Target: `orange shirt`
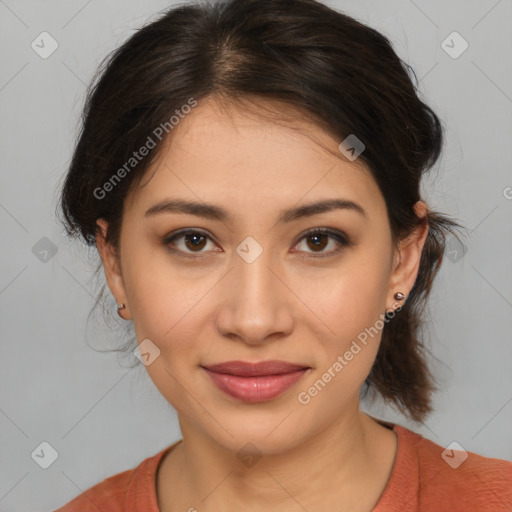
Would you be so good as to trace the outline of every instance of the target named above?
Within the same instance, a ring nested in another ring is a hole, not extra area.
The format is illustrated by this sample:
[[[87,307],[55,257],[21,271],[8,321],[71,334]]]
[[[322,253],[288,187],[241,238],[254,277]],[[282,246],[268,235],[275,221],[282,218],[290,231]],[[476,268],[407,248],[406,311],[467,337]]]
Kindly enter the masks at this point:
[[[443,447],[404,427],[379,420],[383,424],[394,430],[398,437],[398,448],[392,472],[385,489],[372,512],[512,512],[512,462],[483,456],[470,452],[445,451]],[[156,491],[156,474],[158,465],[163,456],[183,440],[179,440],[158,453],[144,460],[136,467],[114,475],[91,487],[55,512],[151,512],[159,512]],[[461,454],[468,457],[462,461]]]

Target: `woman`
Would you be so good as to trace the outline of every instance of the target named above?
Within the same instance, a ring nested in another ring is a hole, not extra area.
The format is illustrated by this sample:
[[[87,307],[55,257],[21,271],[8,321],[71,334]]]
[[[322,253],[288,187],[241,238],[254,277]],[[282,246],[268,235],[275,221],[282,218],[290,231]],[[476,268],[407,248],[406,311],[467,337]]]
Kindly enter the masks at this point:
[[[512,463],[438,445],[401,426],[376,419],[360,411],[360,395],[374,391],[418,423],[432,410],[431,395],[436,388],[419,334],[421,313],[442,259],[446,236],[460,224],[429,208],[419,195],[421,178],[440,156],[444,134],[438,117],[418,96],[405,65],[382,34],[314,0],[233,0],[214,4],[191,4],[174,8],[137,32],[109,58],[88,96],[82,129],[62,192],[61,204],[68,234],[80,236],[99,251],[108,285],[122,318],[133,323],[138,346],[135,352],[157,388],[177,412],[183,438],[135,467],[104,480],[58,510],[64,512],[97,510],[149,512],[258,510],[356,511],[511,510]]]

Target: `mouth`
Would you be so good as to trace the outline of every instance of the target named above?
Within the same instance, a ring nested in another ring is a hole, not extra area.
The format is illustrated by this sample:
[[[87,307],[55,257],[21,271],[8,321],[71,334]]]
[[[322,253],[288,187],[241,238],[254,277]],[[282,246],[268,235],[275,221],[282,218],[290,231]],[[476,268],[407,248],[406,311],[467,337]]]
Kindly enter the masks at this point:
[[[258,402],[270,400],[279,396],[299,381],[302,377],[312,367],[273,360],[255,363],[240,361],[231,361],[202,367],[212,380],[218,389],[231,397],[244,402]]]

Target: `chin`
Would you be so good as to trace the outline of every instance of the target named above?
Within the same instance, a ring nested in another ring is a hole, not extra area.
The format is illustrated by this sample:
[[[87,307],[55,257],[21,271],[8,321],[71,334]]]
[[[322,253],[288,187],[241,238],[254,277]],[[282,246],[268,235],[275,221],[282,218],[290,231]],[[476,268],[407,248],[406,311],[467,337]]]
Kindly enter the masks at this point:
[[[282,435],[274,434],[268,435],[268,432],[256,431],[255,429],[254,434],[249,430],[243,428],[236,432],[232,432],[234,437],[224,434],[221,438],[215,437],[214,440],[225,449],[233,453],[244,463],[245,457],[249,455],[255,458],[263,456],[282,454],[294,449],[296,446],[300,445],[302,440],[295,437],[291,431],[283,431]]]
[[[217,414],[212,409],[212,414],[222,426],[213,421],[203,427],[205,432],[215,443],[236,454],[243,449],[249,450],[253,449],[262,454],[271,455],[281,454],[293,449],[303,443],[307,434],[304,430],[305,424],[298,425],[297,411],[293,412],[293,408],[285,407],[266,414],[260,410],[256,410],[251,414],[238,411],[237,417],[226,415]]]

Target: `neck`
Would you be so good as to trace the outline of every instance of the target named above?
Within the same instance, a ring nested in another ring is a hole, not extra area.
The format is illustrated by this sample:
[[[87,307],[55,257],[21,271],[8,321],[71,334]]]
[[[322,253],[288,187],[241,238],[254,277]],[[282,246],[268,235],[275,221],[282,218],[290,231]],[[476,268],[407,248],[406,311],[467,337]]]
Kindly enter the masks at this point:
[[[299,510],[298,505],[311,512],[318,510],[357,511],[370,512],[384,489],[392,469],[396,448],[396,434],[379,424],[358,409],[335,419],[329,426],[287,452],[259,453],[242,460],[232,450],[227,450],[180,418],[183,440],[174,450],[160,473],[159,498],[161,512],[171,512],[196,508],[201,511],[234,510],[266,511],[272,509],[284,511]]]

